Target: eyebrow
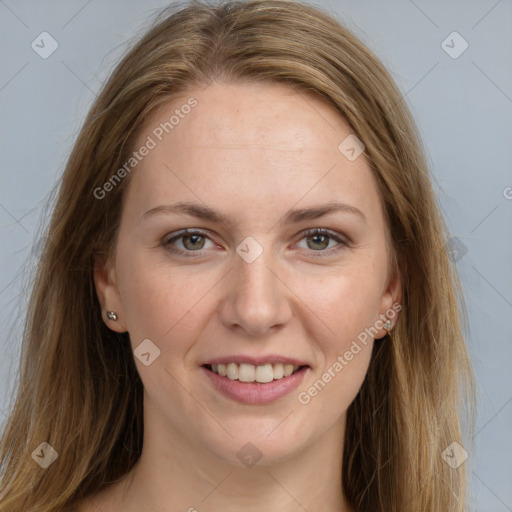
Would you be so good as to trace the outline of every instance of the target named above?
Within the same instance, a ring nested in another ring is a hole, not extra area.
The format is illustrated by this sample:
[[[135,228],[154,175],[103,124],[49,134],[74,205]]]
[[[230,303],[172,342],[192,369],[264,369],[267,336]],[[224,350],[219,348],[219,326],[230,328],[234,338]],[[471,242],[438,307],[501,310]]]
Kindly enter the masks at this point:
[[[161,205],[153,208],[147,211],[142,215],[141,221],[156,215],[168,214],[187,215],[212,222],[225,224],[230,230],[234,225],[229,218],[205,205],[191,202],[180,202],[170,205]],[[278,222],[288,224],[317,219],[326,215],[340,212],[352,214],[361,217],[366,223],[367,219],[363,212],[354,206],[339,202],[331,202],[321,205],[288,211]]]

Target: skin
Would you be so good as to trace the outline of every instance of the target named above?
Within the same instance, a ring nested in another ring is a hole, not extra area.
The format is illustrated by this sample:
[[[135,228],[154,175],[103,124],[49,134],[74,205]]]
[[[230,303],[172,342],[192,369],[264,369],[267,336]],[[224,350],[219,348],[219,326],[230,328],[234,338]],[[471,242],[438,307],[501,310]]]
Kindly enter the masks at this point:
[[[364,154],[351,162],[337,149],[341,141],[352,132],[340,114],[325,101],[276,84],[230,84],[214,82],[204,90],[194,89],[160,108],[140,131],[135,147],[140,147],[156,126],[194,95],[199,104],[138,164],[127,187],[115,256],[98,262],[94,280],[102,309],[117,312],[118,321],[104,320],[112,330],[129,333],[133,349],[149,338],[162,352],[149,367],[134,358],[144,385],[144,445],[141,459],[125,478],[85,502],[81,510],[162,511],[278,511],[348,511],[340,485],[346,412],[363,382],[370,360],[373,339],[306,405],[298,403],[298,393],[308,389],[351,345],[354,340],[402,298],[400,277],[391,274],[386,222],[377,185]],[[311,366],[298,389],[270,404],[250,405],[234,401],[215,390],[199,365],[208,359],[235,354],[277,354],[304,360]],[[142,215],[153,208],[186,200],[205,205],[228,217],[230,225],[181,214]],[[352,205],[364,213],[335,212],[316,219],[287,223],[279,221],[289,210],[324,205],[332,200]],[[264,250],[254,262],[248,263],[235,252],[238,245],[250,235]],[[247,469],[236,455],[248,441],[258,448],[262,460]],[[184,228],[204,230],[207,238],[176,240],[170,245],[168,236]],[[303,234],[309,228],[329,229],[348,243],[340,244],[334,239]],[[171,253],[168,246],[198,255],[190,257]],[[385,329],[379,329],[376,339],[385,336]]]

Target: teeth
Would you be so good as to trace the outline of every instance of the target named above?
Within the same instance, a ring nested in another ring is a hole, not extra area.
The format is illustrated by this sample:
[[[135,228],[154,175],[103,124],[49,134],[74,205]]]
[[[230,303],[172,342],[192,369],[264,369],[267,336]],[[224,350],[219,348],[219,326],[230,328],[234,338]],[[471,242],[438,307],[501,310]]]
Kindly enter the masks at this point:
[[[267,364],[259,366],[255,366],[251,364],[243,363],[239,364],[233,363],[225,364],[211,365],[212,371],[228,378],[232,380],[237,380],[248,383],[252,382],[267,383],[287,377],[299,369],[297,365],[276,363],[274,364]]]
[[[232,380],[234,380],[238,379],[238,365],[234,363],[231,363],[227,365],[227,377]]]
[[[239,365],[238,379],[242,382],[254,382],[256,375],[256,367],[253,365],[243,363]]]
[[[227,374],[227,369],[225,364],[218,364],[218,371],[216,372],[216,371],[213,367],[216,365],[212,365],[212,370],[220,375],[222,376],[226,376]]]
[[[294,370],[294,366],[291,364],[287,364],[283,366],[284,370],[284,376],[286,377],[290,376],[293,372]]]
[[[262,366],[257,366],[255,373],[255,379],[257,382],[264,383],[270,382],[274,379],[273,366],[270,364]]]
[[[284,372],[283,365],[280,363],[273,365],[273,378],[276,379],[280,379],[284,377]]]

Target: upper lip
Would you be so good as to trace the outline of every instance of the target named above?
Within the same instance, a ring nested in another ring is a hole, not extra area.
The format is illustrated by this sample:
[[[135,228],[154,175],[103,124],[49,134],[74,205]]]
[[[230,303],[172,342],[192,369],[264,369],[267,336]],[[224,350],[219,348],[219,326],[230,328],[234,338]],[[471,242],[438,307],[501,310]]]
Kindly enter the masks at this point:
[[[294,358],[287,357],[280,355],[253,356],[251,355],[231,355],[233,356],[218,357],[210,359],[202,363],[201,366],[217,364],[226,364],[233,363],[240,364],[244,363],[256,366],[262,366],[268,364],[273,364],[277,363],[286,364],[291,364],[295,366],[310,366],[307,362]]]

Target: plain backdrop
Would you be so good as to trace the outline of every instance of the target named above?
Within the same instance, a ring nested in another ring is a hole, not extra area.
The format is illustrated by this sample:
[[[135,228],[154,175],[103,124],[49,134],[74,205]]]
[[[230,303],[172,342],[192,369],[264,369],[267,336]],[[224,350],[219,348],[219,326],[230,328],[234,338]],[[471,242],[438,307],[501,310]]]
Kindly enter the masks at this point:
[[[471,328],[467,337],[478,385],[478,410],[474,437],[467,447],[471,472],[471,511],[492,512],[512,511],[512,346],[512,4],[510,0],[449,1],[403,0],[323,0],[316,3],[328,9],[354,31],[379,56],[395,78],[419,126],[429,158],[435,190],[453,238],[453,263],[458,267],[463,284]],[[0,0],[0,327],[0,421],[4,421],[17,369],[24,309],[48,197],[59,178],[86,112],[109,72],[133,39],[140,36],[161,7],[168,5],[168,1],[101,0]]]

